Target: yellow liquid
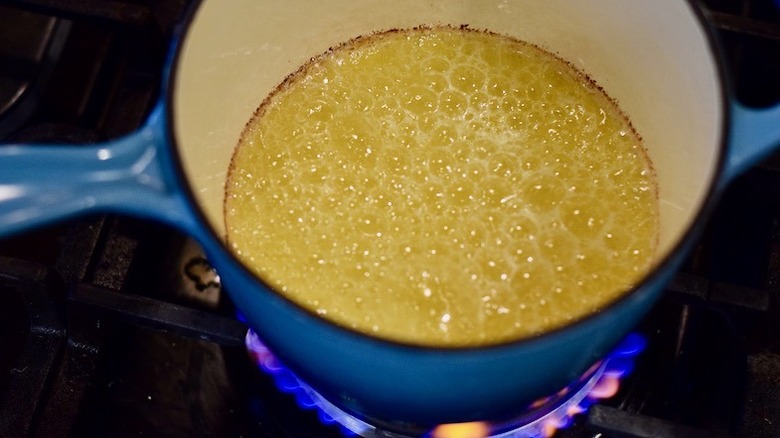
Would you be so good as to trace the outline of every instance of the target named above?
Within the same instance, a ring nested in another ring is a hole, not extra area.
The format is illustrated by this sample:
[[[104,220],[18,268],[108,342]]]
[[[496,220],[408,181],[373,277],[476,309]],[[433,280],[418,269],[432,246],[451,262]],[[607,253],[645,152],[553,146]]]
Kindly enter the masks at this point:
[[[494,34],[450,28],[433,28],[381,33],[344,44],[315,59],[290,76],[259,108],[235,151],[226,187],[225,216],[229,243],[236,254],[273,288],[321,317],[378,337],[413,344],[448,347],[486,345],[537,335],[597,311],[632,287],[649,268],[657,241],[658,211],[655,175],[637,133],[615,105],[590,79],[559,59],[531,45]]]

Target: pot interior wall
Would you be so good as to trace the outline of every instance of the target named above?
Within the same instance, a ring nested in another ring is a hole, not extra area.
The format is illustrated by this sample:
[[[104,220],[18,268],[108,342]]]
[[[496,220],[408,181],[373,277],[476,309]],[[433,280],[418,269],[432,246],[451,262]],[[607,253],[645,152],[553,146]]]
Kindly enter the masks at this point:
[[[716,66],[707,39],[690,5],[684,1],[627,2],[620,0],[587,1],[485,0],[434,1],[398,0],[337,0],[310,2],[293,1],[281,2],[246,0],[204,0],[186,36],[174,81],[174,127],[180,153],[191,188],[213,228],[223,235],[222,208],[225,178],[232,153],[244,126],[261,101],[288,75],[310,58],[352,37],[386,29],[440,24],[461,25],[490,30],[534,43],[564,58],[595,79],[616,100],[643,137],[659,178],[662,229],[659,256],[672,248],[696,216],[711,183],[718,162],[723,107]]]

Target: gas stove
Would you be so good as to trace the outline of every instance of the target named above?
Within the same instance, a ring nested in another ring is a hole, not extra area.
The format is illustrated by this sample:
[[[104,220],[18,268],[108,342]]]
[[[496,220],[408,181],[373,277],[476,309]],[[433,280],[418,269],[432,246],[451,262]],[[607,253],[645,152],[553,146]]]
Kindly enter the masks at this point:
[[[196,243],[165,225],[124,216],[94,215],[63,222],[0,241],[0,341],[5,351],[0,357],[0,436],[196,436],[339,437],[354,435],[356,431],[337,422],[336,411],[316,407],[316,393],[301,391],[299,382],[257,344],[221,287],[219,279]],[[609,398],[589,396],[585,410],[558,425],[557,437],[676,437],[707,436],[771,437],[780,434],[780,159],[777,153],[736,180],[725,193],[696,248],[657,305],[630,336],[644,349],[620,370],[620,383],[608,389]],[[129,0],[101,1],[16,0],[0,2],[0,142],[87,143],[115,138],[140,126],[157,100],[164,62],[174,30],[192,1],[182,0]],[[766,0],[700,0],[724,43],[725,54],[738,99],[749,106],[763,106],[780,102],[780,3]],[[371,423],[369,436],[392,437],[402,433]],[[553,428],[542,427],[536,436],[550,435]],[[441,430],[415,434],[437,437]],[[576,388],[590,384],[590,374]]]

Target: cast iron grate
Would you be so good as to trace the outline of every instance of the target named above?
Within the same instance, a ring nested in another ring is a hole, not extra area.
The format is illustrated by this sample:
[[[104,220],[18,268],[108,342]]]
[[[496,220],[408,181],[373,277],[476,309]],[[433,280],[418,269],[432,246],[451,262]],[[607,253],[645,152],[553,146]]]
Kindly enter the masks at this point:
[[[276,437],[341,436],[337,428],[322,425],[313,413],[302,412],[289,395],[278,392],[272,381],[256,372],[240,345],[246,328],[232,317],[232,307],[215,285],[200,251],[190,240],[160,225],[123,217],[99,216],[66,222],[0,242],[0,290],[7,304],[0,309],[0,339],[12,339],[0,362],[0,436],[20,436],[243,435]],[[780,159],[777,154],[735,182],[726,194],[698,248],[661,303],[640,327],[650,341],[644,357],[616,397],[596,407],[558,436],[775,436],[780,423],[780,350],[778,307],[780,264]],[[0,108],[0,138],[33,141],[89,142],[115,137],[138,127],[155,102],[169,37],[189,1],[98,1],[17,0],[2,2],[0,18],[20,11],[39,27],[24,26],[35,53],[11,53],[0,45],[0,76],[13,78],[22,98]],[[748,105],[761,106],[780,101],[780,13],[776,1],[702,0],[723,41],[738,98]]]

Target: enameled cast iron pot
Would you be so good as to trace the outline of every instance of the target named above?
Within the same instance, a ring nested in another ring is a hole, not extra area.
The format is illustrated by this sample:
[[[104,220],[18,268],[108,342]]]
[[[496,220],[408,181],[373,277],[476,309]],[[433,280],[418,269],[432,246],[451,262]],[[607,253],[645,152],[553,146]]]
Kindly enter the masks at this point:
[[[780,134],[780,107],[759,111],[742,108],[728,92],[717,47],[700,11],[687,1],[569,0],[334,0],[324,1],[207,0],[194,9],[175,44],[159,103],[140,130],[124,138],[91,146],[0,146],[0,234],[9,234],[64,217],[96,211],[112,211],[156,219],[174,225],[198,239],[217,268],[229,294],[263,340],[281,360],[328,399],[348,411],[382,419],[425,424],[499,418],[516,412],[538,397],[555,392],[576,379],[633,328],[657,298],[694,241],[720,190],[736,175],[777,145]],[[424,24],[470,25],[532,42],[556,53],[593,77],[620,105],[644,139],[659,179],[661,218],[660,247],[656,267],[635,290],[597,314],[538,338],[491,347],[456,349],[423,348],[381,341],[328,323],[269,290],[234,259],[223,244],[222,200],[228,162],[243,127],[265,96],[290,73],[310,58],[349,38],[380,30],[412,27]]]

